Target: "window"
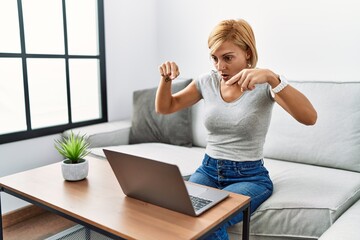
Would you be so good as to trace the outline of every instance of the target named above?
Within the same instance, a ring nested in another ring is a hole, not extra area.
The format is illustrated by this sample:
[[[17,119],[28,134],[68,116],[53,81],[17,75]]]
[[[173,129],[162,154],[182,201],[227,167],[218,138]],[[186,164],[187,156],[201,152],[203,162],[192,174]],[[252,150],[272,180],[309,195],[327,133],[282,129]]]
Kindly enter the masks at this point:
[[[103,0],[9,0],[0,2],[0,29],[1,33],[0,44],[0,144],[20,140],[62,132],[67,129],[107,121],[106,87],[104,31]]]

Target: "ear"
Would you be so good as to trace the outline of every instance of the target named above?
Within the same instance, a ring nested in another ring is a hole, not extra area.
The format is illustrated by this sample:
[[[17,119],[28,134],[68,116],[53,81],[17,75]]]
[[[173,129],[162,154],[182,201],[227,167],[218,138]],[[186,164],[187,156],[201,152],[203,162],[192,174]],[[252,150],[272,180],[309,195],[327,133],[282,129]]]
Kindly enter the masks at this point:
[[[249,47],[246,51],[246,60],[249,60],[251,58],[252,54],[252,52],[250,48]]]

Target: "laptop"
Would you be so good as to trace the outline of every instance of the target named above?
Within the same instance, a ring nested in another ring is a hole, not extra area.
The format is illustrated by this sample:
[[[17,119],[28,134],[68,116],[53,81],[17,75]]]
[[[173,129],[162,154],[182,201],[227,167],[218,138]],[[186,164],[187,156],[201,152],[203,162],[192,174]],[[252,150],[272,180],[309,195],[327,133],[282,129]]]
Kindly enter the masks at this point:
[[[158,161],[114,151],[103,149],[107,159],[125,195],[146,202],[165,208],[192,216],[198,216],[229,196],[228,192],[184,181],[177,165],[170,164]]]

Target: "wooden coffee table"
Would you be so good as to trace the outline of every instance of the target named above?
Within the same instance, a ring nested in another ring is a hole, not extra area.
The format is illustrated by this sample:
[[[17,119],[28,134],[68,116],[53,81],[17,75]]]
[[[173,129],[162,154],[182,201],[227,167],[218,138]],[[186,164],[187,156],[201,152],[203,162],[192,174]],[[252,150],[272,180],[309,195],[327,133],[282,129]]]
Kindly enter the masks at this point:
[[[62,178],[60,162],[23,172],[0,178],[0,190],[57,214],[98,232],[114,239],[201,239],[210,234],[227,221],[240,212],[244,213],[243,232],[243,239],[249,239],[250,203],[250,198],[242,195],[231,193],[229,197],[219,204],[198,217],[192,217],[127,197],[123,193],[115,177],[107,160],[89,157],[89,175],[85,180],[77,182],[67,182]],[[3,239],[2,222],[0,218],[0,239]]]

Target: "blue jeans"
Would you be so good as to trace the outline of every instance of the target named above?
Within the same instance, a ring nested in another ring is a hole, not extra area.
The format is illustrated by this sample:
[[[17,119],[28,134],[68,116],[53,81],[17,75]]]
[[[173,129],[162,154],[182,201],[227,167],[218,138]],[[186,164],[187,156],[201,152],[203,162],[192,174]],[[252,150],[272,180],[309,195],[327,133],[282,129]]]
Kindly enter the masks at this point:
[[[250,208],[250,212],[253,213],[260,205],[262,203],[271,196],[273,189],[273,185],[266,169],[263,165],[263,160],[239,162],[227,160],[219,160],[212,158],[206,154],[205,155],[202,164],[190,178],[189,181],[200,184],[228,191],[245,195],[251,197]],[[230,220],[217,230],[210,236],[206,239],[219,239],[223,240],[228,239],[227,228],[243,220],[242,212]]]

